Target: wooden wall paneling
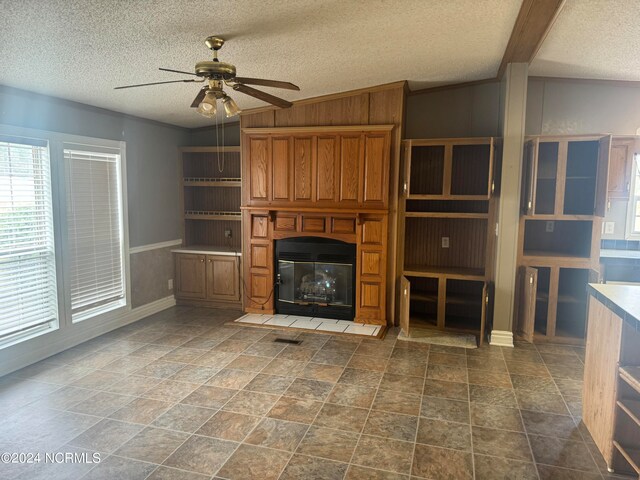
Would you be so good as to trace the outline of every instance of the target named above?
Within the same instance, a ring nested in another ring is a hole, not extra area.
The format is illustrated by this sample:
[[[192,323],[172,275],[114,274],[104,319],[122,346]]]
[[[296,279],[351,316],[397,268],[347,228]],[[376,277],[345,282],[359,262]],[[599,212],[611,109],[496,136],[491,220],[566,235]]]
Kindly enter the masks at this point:
[[[280,137],[275,135],[272,139],[272,190],[273,194],[272,197],[274,201],[288,201],[292,200],[293,180],[293,176],[291,175],[293,159],[292,142],[291,136]]]
[[[433,266],[484,269],[486,261],[487,219],[473,219],[405,218],[405,268],[410,266],[425,267]],[[442,237],[449,237],[449,248],[442,248]]]
[[[293,197],[294,201],[311,201],[314,196],[314,188],[315,184],[313,176],[315,169],[315,137],[309,136],[307,137],[295,136],[293,140],[293,161],[294,193]]]
[[[230,220],[202,221],[201,220],[185,220],[185,244],[189,246],[204,246],[208,245],[219,246],[227,246],[235,249],[241,252],[242,239],[241,222]],[[231,230],[232,236],[230,239],[225,237],[225,230]]]
[[[249,115],[240,115],[240,124],[241,128],[261,128],[259,127],[271,128],[275,127],[275,110],[270,109],[260,112],[253,113]]]
[[[314,200],[318,202],[328,201],[332,203],[338,201],[338,191],[340,183],[339,171],[340,173],[339,160],[340,137],[336,135],[330,136],[324,136],[320,135],[317,139],[316,168],[316,177],[317,181],[316,194]]]
[[[443,195],[447,196],[451,195],[451,189],[452,167],[452,145],[449,143],[444,146],[445,147],[444,156],[444,169],[442,181],[443,182],[442,191]]]
[[[618,369],[623,321],[600,302],[592,296],[589,296],[588,311],[589,322],[587,332],[583,390],[583,409],[582,414],[583,420],[608,466],[612,466],[613,450],[612,442],[614,427],[615,404],[617,393]]]
[[[339,201],[357,204],[360,200],[360,167],[363,150],[362,140],[360,135],[345,135],[341,137],[340,148],[340,172],[339,170],[340,184]]]
[[[275,111],[275,127],[309,126],[361,125],[368,124],[369,108],[369,93],[360,93],[350,96],[344,96],[315,103],[308,103],[300,102],[287,109],[279,109]]]

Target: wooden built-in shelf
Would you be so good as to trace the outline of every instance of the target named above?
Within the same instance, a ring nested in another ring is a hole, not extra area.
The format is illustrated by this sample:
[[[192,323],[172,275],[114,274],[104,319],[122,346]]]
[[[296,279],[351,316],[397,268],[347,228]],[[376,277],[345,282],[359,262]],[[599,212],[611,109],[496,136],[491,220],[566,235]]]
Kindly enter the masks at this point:
[[[487,201],[487,195],[454,195],[432,194],[410,194],[406,196],[406,200],[466,200]]]
[[[241,187],[241,178],[221,178],[199,177],[185,177],[183,180],[183,185],[186,187]]]
[[[640,366],[623,366],[625,367],[620,367],[619,372],[621,378],[631,387],[640,394]]]
[[[189,211],[189,210],[185,212],[185,219],[192,220],[226,220],[241,221],[241,212],[217,211]]]
[[[640,401],[631,399],[624,398],[616,402],[619,407],[634,421],[636,425],[640,426]]]
[[[490,214],[486,213],[478,213],[456,212],[406,212],[404,217],[421,218],[441,218],[464,219],[488,219]]]
[[[640,449],[636,449],[628,447],[624,447],[614,440],[613,443],[614,446],[627,461],[635,471],[640,476]]]
[[[445,276],[450,279],[472,280],[485,281],[485,274],[484,269],[460,267],[431,267],[416,265],[406,265],[403,272],[404,276],[415,277],[434,277]]]
[[[586,300],[586,292],[584,298],[582,298],[568,294],[558,294],[556,298],[558,303],[584,303]],[[549,301],[549,296],[548,292],[543,292],[538,292],[536,300],[538,301],[547,302]]]

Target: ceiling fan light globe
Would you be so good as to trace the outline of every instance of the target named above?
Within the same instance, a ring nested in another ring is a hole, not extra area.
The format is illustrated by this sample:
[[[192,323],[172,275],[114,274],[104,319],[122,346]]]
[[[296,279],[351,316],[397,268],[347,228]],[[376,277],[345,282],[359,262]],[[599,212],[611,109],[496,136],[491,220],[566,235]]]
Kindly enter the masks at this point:
[[[225,96],[223,100],[223,105],[225,110],[225,114],[227,118],[229,118],[239,114],[241,111],[235,101],[229,96]]]
[[[211,118],[215,117],[217,112],[217,100],[215,96],[212,92],[208,92],[205,97],[202,101],[197,108],[197,112],[206,117]]]

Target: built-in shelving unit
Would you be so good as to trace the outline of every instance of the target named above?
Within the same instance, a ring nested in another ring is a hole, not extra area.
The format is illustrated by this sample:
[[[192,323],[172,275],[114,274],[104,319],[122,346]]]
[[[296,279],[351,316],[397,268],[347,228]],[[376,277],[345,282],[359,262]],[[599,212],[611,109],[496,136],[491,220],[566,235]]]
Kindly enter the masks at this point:
[[[519,230],[518,310],[517,335],[526,340],[550,341],[575,344],[583,343],[586,332],[587,283],[599,281],[599,251],[601,228],[606,203],[607,171],[611,140],[611,136],[594,135],[569,137],[531,137],[525,143],[522,202]]]
[[[614,452],[614,465],[616,473],[634,473],[640,477],[640,366],[620,366],[619,371],[619,381],[616,405],[617,409],[616,416],[616,421],[613,438]]]
[[[183,238],[184,246],[176,251],[176,297],[179,303],[206,306],[237,304],[241,302],[240,274],[241,270],[240,257],[242,233],[241,228],[241,172],[240,147],[185,147],[181,149],[181,179],[184,234]]]
[[[429,333],[423,329],[452,330],[475,334],[482,345],[488,315],[493,259],[493,235],[495,211],[495,146],[493,138],[471,138],[465,139],[409,140],[404,141],[404,179],[399,237],[402,243],[403,261],[401,288],[401,326],[407,336],[416,337]]]

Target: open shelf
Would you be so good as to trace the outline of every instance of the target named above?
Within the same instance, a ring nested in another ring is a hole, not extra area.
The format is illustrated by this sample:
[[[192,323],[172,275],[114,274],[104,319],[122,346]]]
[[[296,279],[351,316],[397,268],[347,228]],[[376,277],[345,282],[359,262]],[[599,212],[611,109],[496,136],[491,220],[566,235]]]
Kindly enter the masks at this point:
[[[619,371],[620,377],[631,387],[640,395],[640,366],[620,366]]]
[[[616,402],[619,408],[620,408],[634,421],[637,426],[640,426],[640,401],[631,399],[621,399]]]
[[[185,177],[183,180],[183,185],[186,187],[241,187],[241,178],[220,178],[198,177]]]
[[[411,278],[410,311],[410,320],[412,327],[417,327],[421,328],[437,326],[438,298],[438,278],[421,278]]]
[[[450,214],[451,218],[458,214],[484,214],[488,215],[489,209],[489,201],[484,198],[480,200],[441,200],[407,200],[405,207],[406,214],[413,213],[435,213]]]
[[[186,210],[185,213],[185,219],[192,220],[211,220],[215,221],[220,220],[226,220],[241,221],[241,212],[217,211],[200,211]]]
[[[623,446],[615,440],[613,442],[614,446],[617,450],[624,458],[638,475],[640,475],[640,449]]]
[[[488,189],[491,164],[490,158],[491,148],[489,144],[469,144],[467,145],[452,145],[452,152],[451,175],[451,187],[450,191],[452,196],[469,196],[473,195],[488,196]]]
[[[417,265],[405,265],[404,272],[404,276],[424,277],[428,277],[430,278],[444,275],[449,278],[475,280],[485,280],[485,273],[483,268],[448,267],[432,267]]]
[[[183,178],[201,178],[216,179],[233,178],[237,179],[241,178],[241,171],[240,152],[231,152],[229,151],[219,152],[213,151],[207,151],[191,152],[183,151],[182,155],[183,161]]]
[[[441,195],[443,192],[443,181],[445,157],[445,147],[441,145],[433,146],[415,146],[411,147],[411,158],[410,191],[410,195]]]
[[[525,220],[524,243],[524,256],[574,257],[587,258],[591,257],[591,244],[593,223],[589,221],[559,220]]]

